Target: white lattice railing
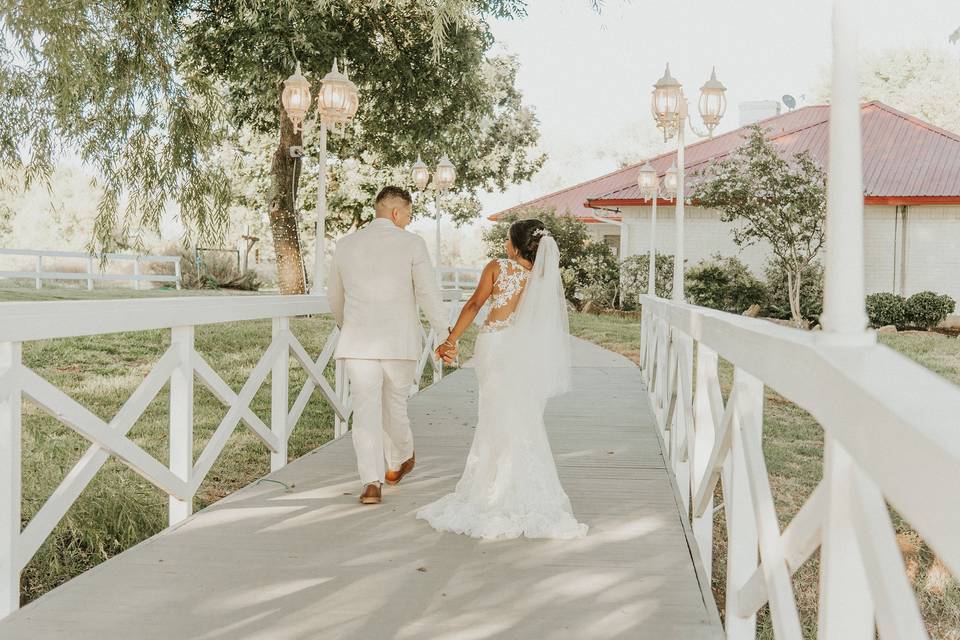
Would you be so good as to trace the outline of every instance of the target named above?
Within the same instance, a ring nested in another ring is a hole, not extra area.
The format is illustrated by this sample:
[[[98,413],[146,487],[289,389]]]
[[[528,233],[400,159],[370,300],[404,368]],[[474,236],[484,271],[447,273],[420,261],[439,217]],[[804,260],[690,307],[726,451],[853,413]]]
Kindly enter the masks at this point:
[[[641,358],[651,404],[682,499],[689,506],[694,537],[705,568],[711,569],[714,489],[721,483],[727,538],[725,629],[729,639],[754,639],[757,612],[768,601],[775,637],[801,640],[801,629],[790,576],[820,547],[820,570],[818,638],[873,639],[875,623],[881,638],[927,638],[925,628],[896,540],[888,509],[888,503],[919,533],[956,576],[960,570],[960,516],[956,492],[960,482],[960,389],[919,365],[880,344],[831,345],[829,335],[786,328],[766,322],[643,295]],[[764,387],[771,388],[812,414],[825,430],[824,478],[785,529],[779,527],[762,448]],[[718,376],[718,356],[734,365],[733,387],[724,403]]]
[[[172,298],[139,300],[4,303],[0,312],[0,619],[19,607],[19,574],[110,455],[118,459],[169,495],[169,520],[172,525],[191,515],[192,499],[238,425],[242,422],[270,449],[272,471],[287,464],[287,441],[316,390],[335,412],[334,437],[339,438],[347,432],[351,406],[347,381],[341,364],[336,362],[334,386],[322,375],[333,354],[339,332],[335,328],[314,360],[289,328],[289,318],[329,312],[326,298],[314,296],[240,296],[207,298]],[[155,329],[171,329],[170,346],[111,421],[104,421],[26,366],[22,358],[22,343],[30,341]],[[21,531],[21,407],[24,396],[92,443],[30,522]],[[272,339],[239,392],[235,392],[194,347],[194,332],[197,325],[271,318],[273,323]],[[170,398],[169,421],[169,465],[162,464],[126,436],[168,380]],[[193,454],[194,380],[205,386],[229,409],[195,462]],[[266,424],[249,408],[252,399],[269,376],[272,384],[270,424]],[[290,407],[289,368],[291,355],[305,370],[308,378]],[[424,347],[410,393],[417,391],[427,361],[432,357],[433,334],[424,333]],[[440,379],[440,368],[434,365],[434,380]]]

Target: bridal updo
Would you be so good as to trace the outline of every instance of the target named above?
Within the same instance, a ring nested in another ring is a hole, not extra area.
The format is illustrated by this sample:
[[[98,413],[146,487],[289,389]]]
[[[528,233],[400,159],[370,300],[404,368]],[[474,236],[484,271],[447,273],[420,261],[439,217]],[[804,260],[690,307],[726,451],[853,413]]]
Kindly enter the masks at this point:
[[[531,262],[535,261],[536,256],[540,241],[545,231],[545,225],[539,219],[527,219],[517,221],[511,224],[509,231],[509,239],[518,252],[521,257]]]

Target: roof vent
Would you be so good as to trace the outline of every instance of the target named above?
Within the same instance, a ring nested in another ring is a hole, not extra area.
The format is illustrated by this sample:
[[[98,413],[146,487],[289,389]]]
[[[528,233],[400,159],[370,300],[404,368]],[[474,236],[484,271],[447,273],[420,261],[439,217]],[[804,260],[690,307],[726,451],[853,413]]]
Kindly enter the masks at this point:
[[[765,100],[763,101],[750,101],[739,103],[739,126],[742,127],[780,114],[780,101]]]

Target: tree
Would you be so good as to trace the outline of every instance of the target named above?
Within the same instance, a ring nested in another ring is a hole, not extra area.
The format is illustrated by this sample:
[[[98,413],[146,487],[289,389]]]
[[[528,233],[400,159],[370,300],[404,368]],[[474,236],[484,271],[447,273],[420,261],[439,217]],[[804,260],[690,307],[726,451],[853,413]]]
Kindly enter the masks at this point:
[[[116,248],[116,239],[158,228],[165,207],[173,202],[189,234],[212,240],[222,235],[231,199],[231,183],[213,154],[228,134],[248,123],[258,130],[282,131],[275,166],[275,187],[268,199],[289,213],[291,185],[299,171],[284,152],[297,139],[280,113],[278,97],[282,80],[292,71],[295,56],[318,74],[327,71],[334,55],[351,55],[351,74],[365,94],[364,108],[348,138],[331,141],[336,157],[358,157],[361,150],[374,150],[387,164],[398,165],[418,150],[427,158],[465,146],[465,157],[457,157],[467,184],[525,178],[536,169],[538,159],[525,152],[536,139],[535,119],[525,110],[531,125],[523,129],[519,146],[502,145],[504,130],[493,130],[502,113],[510,109],[510,98],[495,102],[477,70],[491,42],[484,16],[511,17],[522,15],[524,4],[518,0],[438,0],[424,3],[390,0],[259,3],[245,0],[102,1],[96,3],[26,0],[0,6],[0,163],[22,172],[25,189],[37,181],[49,182],[57,156],[73,150],[97,173],[96,186],[102,193],[89,247],[92,251]],[[502,159],[496,176],[468,164],[473,156]]]
[[[863,101],[879,100],[905,112],[951,131],[960,132],[960,113],[957,109],[955,96],[960,95],[960,65],[954,53],[945,47],[937,48],[901,48],[866,54],[860,62],[860,94]],[[824,75],[816,92],[819,99],[828,101],[830,94],[830,79]]]
[[[804,272],[815,259],[823,243],[826,201],[824,172],[806,152],[795,154],[788,160],[783,157],[775,145],[766,139],[763,128],[753,125],[744,144],[729,158],[713,162],[707,169],[699,174],[691,196],[701,206],[719,210],[722,220],[735,223],[732,229],[733,239],[740,247],[763,242],[767,243],[773,255],[772,261],[787,274],[787,290],[792,320],[799,324],[803,321],[800,298]]]
[[[299,180],[300,163],[289,157],[288,147],[317,139],[294,131],[279,102],[282,83],[298,61],[315,86],[337,56],[349,55],[349,73],[361,92],[361,109],[344,136],[329,137],[333,179],[346,159],[356,158],[391,176],[421,153],[431,163],[446,152],[458,168],[457,189],[470,194],[483,187],[499,187],[531,177],[543,160],[531,151],[538,137],[535,119],[513,85],[517,62],[508,58],[486,58],[492,38],[482,12],[517,5],[511,2],[477,2],[481,13],[447,25],[442,50],[438,56],[434,33],[424,27],[436,17],[434,4],[397,0],[374,2],[328,1],[319,5],[311,0],[261,4],[251,9],[248,0],[197,0],[196,18],[186,30],[185,54],[190,63],[222,84],[228,102],[230,123],[269,135],[281,131],[271,164],[268,203],[277,252],[281,290],[297,291],[303,287],[298,225],[292,195]],[[329,203],[341,228],[358,226],[372,215],[368,199],[338,199],[334,192]],[[380,185],[367,184],[362,191],[369,195]]]

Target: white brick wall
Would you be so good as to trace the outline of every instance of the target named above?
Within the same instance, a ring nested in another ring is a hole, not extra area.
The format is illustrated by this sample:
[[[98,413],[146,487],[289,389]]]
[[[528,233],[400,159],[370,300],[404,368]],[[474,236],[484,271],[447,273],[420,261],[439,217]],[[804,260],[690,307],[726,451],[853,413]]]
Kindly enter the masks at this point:
[[[865,287],[867,292],[894,291],[910,295],[918,291],[929,290],[950,295],[960,302],[960,206],[911,206],[907,208],[905,291],[900,292],[901,247],[903,228],[901,221],[896,220],[897,210],[895,206],[866,206],[864,212]],[[717,211],[689,206],[685,209],[685,245],[686,263],[689,267],[718,253],[725,256],[736,255],[757,274],[761,276],[768,257],[766,244],[739,248],[733,241],[729,223],[722,222]],[[629,227],[629,256],[649,251],[650,207],[624,207],[622,211],[623,220]],[[659,252],[669,254],[674,253],[674,206],[658,206],[657,215],[656,244]],[[603,223],[588,225],[594,236],[617,234],[618,228]]]

